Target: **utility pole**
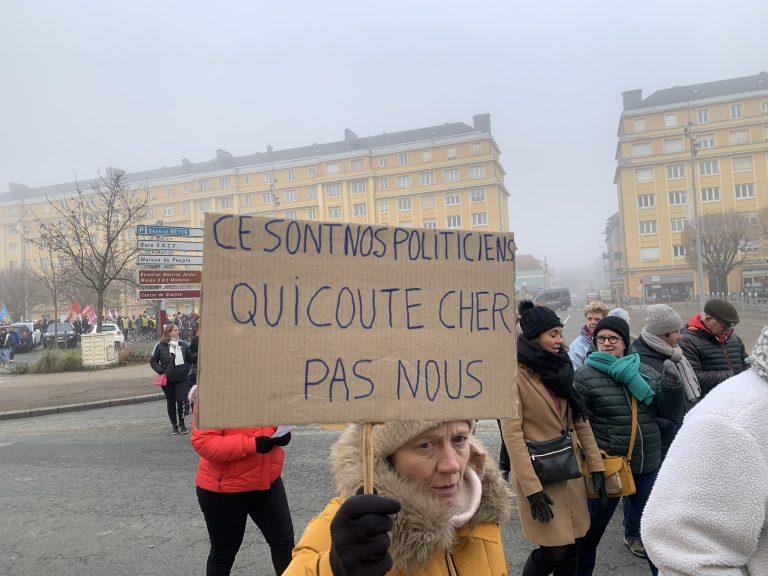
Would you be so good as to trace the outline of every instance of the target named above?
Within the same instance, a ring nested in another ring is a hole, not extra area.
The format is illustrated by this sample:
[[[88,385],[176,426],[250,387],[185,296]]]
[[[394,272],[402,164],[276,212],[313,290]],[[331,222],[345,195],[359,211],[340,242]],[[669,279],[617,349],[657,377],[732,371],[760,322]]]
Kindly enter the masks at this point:
[[[701,241],[701,233],[695,173],[695,158],[697,154],[699,144],[693,134],[690,120],[685,129],[684,133],[690,144],[690,161],[691,183],[691,191],[693,203],[693,221],[695,228],[696,250],[697,278],[697,283],[698,287],[697,294],[701,311],[705,303],[704,280]]]
[[[22,213],[20,219],[19,224],[21,228],[21,259],[22,281],[24,301],[23,320],[25,322],[29,320],[28,284],[28,278],[27,278],[29,271],[27,265],[27,246],[26,248],[27,239],[25,217],[26,212],[24,202],[22,201],[21,209]]]

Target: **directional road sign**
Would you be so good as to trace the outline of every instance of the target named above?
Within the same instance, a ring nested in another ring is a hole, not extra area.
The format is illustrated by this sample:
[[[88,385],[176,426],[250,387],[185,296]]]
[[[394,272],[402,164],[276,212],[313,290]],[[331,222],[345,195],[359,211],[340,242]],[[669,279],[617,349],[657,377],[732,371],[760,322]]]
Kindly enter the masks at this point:
[[[172,226],[156,226],[140,225],[136,227],[136,235],[164,236],[202,237],[204,234],[203,228],[176,227]]]
[[[137,297],[141,300],[155,300],[178,299],[192,299],[199,298],[201,291],[199,290],[140,290]]]
[[[196,252],[203,251],[203,242],[164,241],[160,240],[144,240],[138,239],[138,248],[147,251],[183,251]]]
[[[201,282],[201,271],[197,270],[148,270],[140,269],[138,272],[140,285],[193,284]]]
[[[145,255],[143,254],[138,256],[138,263],[141,264],[168,265],[202,265],[203,257],[199,256],[169,255]]]

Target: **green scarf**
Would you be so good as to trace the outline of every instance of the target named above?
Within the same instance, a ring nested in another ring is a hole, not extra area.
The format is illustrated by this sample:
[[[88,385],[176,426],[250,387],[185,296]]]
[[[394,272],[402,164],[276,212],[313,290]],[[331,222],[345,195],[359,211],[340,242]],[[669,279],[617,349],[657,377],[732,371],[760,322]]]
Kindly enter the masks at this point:
[[[635,398],[647,405],[651,404],[655,395],[646,378],[639,370],[640,358],[637,353],[632,353],[621,358],[617,358],[609,353],[601,352],[592,352],[587,359],[587,363],[594,368],[626,386]]]

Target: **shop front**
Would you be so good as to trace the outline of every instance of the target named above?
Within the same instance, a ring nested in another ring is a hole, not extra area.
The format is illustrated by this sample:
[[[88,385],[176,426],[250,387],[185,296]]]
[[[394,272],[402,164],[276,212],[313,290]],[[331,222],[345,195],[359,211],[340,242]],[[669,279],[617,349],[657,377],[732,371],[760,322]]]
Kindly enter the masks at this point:
[[[764,269],[742,270],[741,274],[742,278],[741,284],[742,288],[742,292],[748,295],[761,298],[768,298],[768,269],[762,268]]]
[[[646,302],[657,302],[661,303],[686,301],[693,299],[694,285],[694,277],[692,272],[675,272],[677,273],[655,274],[647,274],[642,277],[643,291],[643,296]]]

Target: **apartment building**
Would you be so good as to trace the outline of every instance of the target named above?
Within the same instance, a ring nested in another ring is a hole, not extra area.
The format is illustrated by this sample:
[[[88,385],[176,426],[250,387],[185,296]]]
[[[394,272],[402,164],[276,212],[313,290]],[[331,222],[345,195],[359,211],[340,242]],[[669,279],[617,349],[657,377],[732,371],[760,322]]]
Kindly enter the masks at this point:
[[[641,90],[623,92],[623,111],[620,118],[616,159],[618,164],[615,176],[619,207],[619,228],[610,238],[620,238],[623,248],[610,250],[610,267],[613,272],[621,270],[624,294],[631,298],[655,298],[681,300],[697,291],[695,267],[688,262],[682,234],[693,218],[692,174],[695,178],[699,215],[735,210],[744,217],[745,226],[753,226],[762,207],[768,206],[768,73],[762,72],[756,75],[659,90],[644,99]],[[715,278],[706,277],[704,291],[717,292],[753,291],[758,287],[768,288],[768,270],[763,246],[752,244],[744,262],[728,276],[728,286],[719,286]],[[691,174],[691,139],[696,142],[696,153]]]

